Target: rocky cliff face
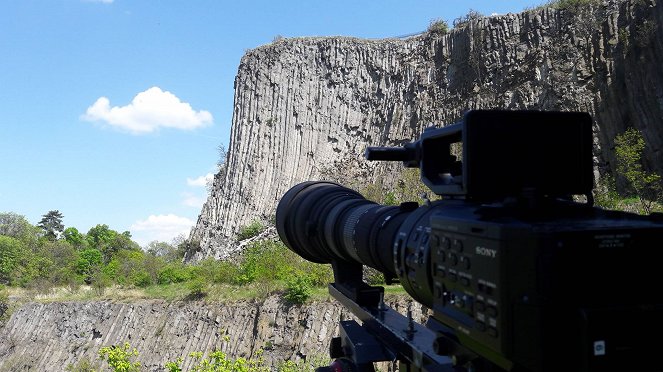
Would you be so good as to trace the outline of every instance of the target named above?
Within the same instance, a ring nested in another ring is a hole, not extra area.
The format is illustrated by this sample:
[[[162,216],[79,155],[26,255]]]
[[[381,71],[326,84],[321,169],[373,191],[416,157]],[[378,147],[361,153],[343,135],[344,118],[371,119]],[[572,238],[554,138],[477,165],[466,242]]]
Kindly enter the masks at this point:
[[[106,302],[29,303],[14,311],[6,325],[0,328],[0,371],[63,371],[67,365],[75,365],[85,360],[99,364],[98,351],[102,346],[121,345],[127,341],[140,352],[138,359],[145,371],[164,371],[164,362],[185,358],[184,370],[189,370],[194,363],[188,354],[193,351],[208,353],[214,350],[222,350],[231,357],[255,358],[258,350],[262,349],[266,365],[277,366],[279,362],[286,360],[296,361],[310,357],[326,358],[330,338],[338,335],[338,323],[340,319],[351,319],[350,315],[336,302],[319,302],[304,306],[291,306],[281,303],[276,295],[261,301],[216,304],[192,301],[188,302],[141,301],[128,303]],[[416,320],[421,322],[427,311],[414,302],[413,313]],[[390,303],[393,308],[405,313],[408,305],[406,301],[397,300]]]
[[[294,184],[308,179],[364,180],[368,182],[379,177],[390,179],[394,166],[369,164],[362,159],[366,146],[395,145],[415,139],[426,126],[451,124],[459,120],[465,111],[479,108],[569,110],[589,111],[595,119],[596,165],[600,171],[614,169],[613,137],[630,126],[640,129],[646,138],[648,167],[663,173],[662,141],[663,94],[663,6],[655,0],[609,1],[598,7],[564,10],[546,9],[469,20],[445,35],[426,34],[403,40],[364,40],[349,38],[301,38],[281,40],[248,52],[241,61],[235,83],[235,98],[231,137],[226,167],[215,179],[212,192],[202,210],[190,239],[201,246],[188,252],[186,259],[194,260],[209,256],[222,257],[232,252],[232,239],[240,228],[257,219],[269,220],[280,197]]]

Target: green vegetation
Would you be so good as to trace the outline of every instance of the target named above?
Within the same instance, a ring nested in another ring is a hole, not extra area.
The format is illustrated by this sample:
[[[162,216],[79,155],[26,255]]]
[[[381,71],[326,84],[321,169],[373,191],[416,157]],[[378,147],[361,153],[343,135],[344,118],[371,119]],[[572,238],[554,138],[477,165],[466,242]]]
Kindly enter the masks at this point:
[[[241,228],[237,236],[237,241],[248,239],[256,236],[263,232],[267,228],[260,220],[256,220],[247,225]]]
[[[151,242],[144,251],[131,238],[129,232],[119,233],[102,224],[97,225],[84,234],[72,227],[54,229],[61,232],[50,234],[50,230],[30,225],[23,217],[13,213],[0,213],[0,265],[0,284],[9,286],[7,290],[22,294],[18,297],[39,298],[47,301],[57,299],[82,300],[103,297],[124,299],[147,298],[162,298],[170,300],[190,300],[207,298],[211,300],[235,300],[260,297],[275,293],[281,293],[285,302],[300,304],[321,293],[333,277],[330,266],[308,262],[289,250],[279,240],[265,240],[250,243],[243,253],[230,262],[209,259],[193,264],[182,264],[182,258],[187,245],[186,241],[176,245],[163,242]],[[266,228],[261,222],[253,222],[241,232],[241,240],[254,236]],[[0,298],[0,303],[5,303],[5,296]]]
[[[114,372],[135,372],[140,371],[141,366],[139,362],[134,362],[131,360],[138,356],[138,351],[134,348],[132,349],[129,343],[125,342],[122,346],[114,346],[102,347],[99,351],[99,357],[105,360]]]
[[[193,352],[189,355],[197,362],[190,371],[201,372],[268,372],[269,370],[264,364],[262,357],[262,351],[259,351],[255,359],[246,359],[241,357],[236,359],[228,358],[226,354],[218,350],[210,353],[209,358],[204,358],[202,352]],[[166,370],[170,372],[182,372],[181,365],[184,360],[181,358],[174,362],[169,362],[165,364]]]
[[[552,0],[547,3],[545,7],[551,7],[557,9],[563,10],[567,10],[572,12],[576,12],[584,8],[601,5],[601,0]]]
[[[601,0],[549,0],[541,5],[526,8],[523,10],[529,12],[534,11],[538,11],[545,8],[551,8],[561,10],[565,10],[570,12],[576,14],[582,10],[601,5]]]
[[[449,32],[449,28],[448,24],[445,20],[441,19],[434,19],[433,21],[432,19],[427,30],[428,33],[433,34],[445,35]]]
[[[617,172],[615,177],[608,175],[602,178],[594,191],[595,204],[606,209],[620,210],[642,214],[648,214],[658,211],[663,211],[663,189],[661,185],[661,175],[644,171],[643,158],[645,147],[644,139],[637,129],[629,128],[623,133],[615,137],[615,157],[617,162],[616,167]],[[618,191],[616,180],[621,180],[625,187]]]
[[[222,350],[215,350],[205,356],[203,352],[193,352],[188,355],[195,362],[188,371],[195,372],[267,372],[271,370],[265,365],[263,357],[263,350],[259,349],[253,358],[248,359],[241,357],[235,359],[228,357]],[[113,372],[136,372],[141,371],[141,364],[135,360],[139,359],[139,352],[128,343],[118,346],[114,345],[103,347],[99,350],[99,358],[107,364]],[[276,366],[278,372],[313,372],[316,367],[329,364],[329,357],[313,356],[303,360],[296,361],[287,360],[280,363]],[[75,366],[71,365],[66,368],[67,371],[78,372],[95,372],[94,366],[89,361],[85,360]],[[183,372],[184,358],[179,358],[174,361],[169,361],[164,364],[164,369],[169,372]],[[226,335],[223,340],[227,343],[231,340]]]
[[[458,28],[463,26],[471,22],[472,21],[478,20],[484,17],[484,15],[476,10],[470,9],[466,15],[456,18],[453,22],[453,26],[454,28]]]
[[[48,239],[53,241],[57,239],[59,235],[63,232],[64,228],[62,221],[63,216],[60,212],[56,210],[52,210],[45,214],[38,224],[37,227],[41,228],[44,232],[44,236]]]
[[[4,321],[8,318],[9,312],[9,305],[8,296],[6,290],[4,286],[0,284],[0,326],[4,325]]]
[[[429,188],[424,185],[420,179],[420,173],[419,169],[413,168],[404,168],[396,179],[395,184],[384,184],[381,180],[375,183],[363,185],[362,187],[357,187],[358,191],[367,199],[381,204],[390,205],[398,205],[404,202],[421,202],[430,196],[432,200],[440,198],[431,192]]]
[[[640,213],[651,214],[663,199],[663,190],[661,186],[661,176],[651,172],[646,172],[643,167],[643,161],[642,157],[645,149],[645,142],[640,132],[634,128],[629,128],[623,133],[615,137],[615,153],[617,160],[617,169],[619,174],[625,178],[629,186],[628,190],[630,195],[638,199],[641,208]]]

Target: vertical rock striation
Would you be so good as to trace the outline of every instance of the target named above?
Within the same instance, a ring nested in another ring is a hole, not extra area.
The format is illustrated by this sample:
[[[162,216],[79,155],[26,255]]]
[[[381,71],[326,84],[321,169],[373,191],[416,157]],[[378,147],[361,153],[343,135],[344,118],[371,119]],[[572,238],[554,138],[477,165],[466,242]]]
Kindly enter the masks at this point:
[[[614,169],[613,138],[630,126],[640,129],[646,138],[648,167],[663,174],[661,122],[663,115],[663,6],[655,0],[608,1],[597,7],[564,10],[546,9],[469,20],[445,35],[426,34],[406,39],[368,40],[335,37],[285,39],[250,51],[242,58],[235,82],[235,97],[230,146],[225,169],[215,177],[213,189],[190,236],[200,246],[187,252],[186,260],[226,256],[233,252],[232,239],[240,228],[257,219],[270,219],[279,198],[294,184],[309,179],[361,180],[370,182],[378,177],[393,179],[394,165],[369,164],[362,159],[366,146],[395,145],[417,138],[424,127],[457,122],[467,110],[482,108],[564,110],[589,111],[595,118],[596,168],[602,171]]]
[[[259,301],[226,303],[145,301],[128,303],[105,301],[91,302],[31,303],[19,307],[0,330],[0,371],[63,371],[69,365],[77,365],[87,360],[94,364],[99,364],[98,352],[101,347],[128,343],[139,352],[138,360],[144,371],[164,371],[164,363],[184,358],[183,370],[190,370],[196,362],[188,356],[192,352],[202,352],[206,355],[215,350],[221,350],[231,358],[256,359],[259,350],[263,350],[262,358],[274,371],[279,363],[288,360],[296,361],[312,357],[325,359],[331,337],[337,336],[339,319],[351,319],[351,314],[335,302],[315,302],[309,305],[293,306],[282,303],[276,295]],[[406,312],[408,301],[395,298],[389,305],[402,313]],[[412,310],[418,322],[427,316],[428,310],[417,304]]]

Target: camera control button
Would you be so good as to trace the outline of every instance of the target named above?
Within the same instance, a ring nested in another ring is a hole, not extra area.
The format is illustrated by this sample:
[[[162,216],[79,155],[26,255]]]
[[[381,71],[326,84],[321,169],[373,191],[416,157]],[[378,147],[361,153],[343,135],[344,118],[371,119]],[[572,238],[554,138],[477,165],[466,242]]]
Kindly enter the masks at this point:
[[[455,266],[458,264],[458,256],[454,253],[449,253],[449,259],[450,265]]]
[[[480,331],[483,332],[486,330],[486,325],[485,323],[481,321],[477,321],[475,324],[475,328]]]
[[[471,263],[469,257],[465,256],[461,256],[460,258],[460,262],[461,264],[464,268],[469,270],[471,267]]]
[[[434,268],[434,272],[433,274],[434,276],[444,278],[446,273],[445,270],[444,266],[440,265],[435,265]]]
[[[448,237],[444,236],[441,239],[441,245],[443,249],[449,249],[450,247],[450,240]]]
[[[479,300],[475,302],[475,308],[477,312],[483,312],[485,309],[485,303],[483,301],[479,301]]]
[[[471,285],[470,284],[470,279],[469,279],[465,277],[460,277],[460,281],[462,285],[467,286]]]
[[[496,327],[489,327],[487,332],[490,336],[495,337],[499,336],[498,335],[498,331]]]
[[[488,307],[487,305],[486,311],[487,315],[491,317],[497,317],[498,313],[497,307],[490,305]]]
[[[463,250],[463,245],[462,241],[458,239],[454,239],[452,242],[452,249],[458,251],[458,252],[462,252]]]

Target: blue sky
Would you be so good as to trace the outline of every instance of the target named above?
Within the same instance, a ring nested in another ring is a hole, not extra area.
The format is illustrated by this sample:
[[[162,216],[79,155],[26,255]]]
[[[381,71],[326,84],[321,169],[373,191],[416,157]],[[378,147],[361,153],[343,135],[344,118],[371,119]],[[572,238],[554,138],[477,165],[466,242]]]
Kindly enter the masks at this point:
[[[44,213],[57,209],[64,214],[64,224],[85,232],[99,223],[118,231],[129,230],[141,245],[153,240],[169,241],[179,233],[188,234],[206,197],[205,179],[215,172],[219,145],[228,146],[233,100],[233,83],[239,62],[245,51],[271,42],[278,35],[285,37],[342,35],[366,38],[384,38],[411,34],[425,30],[433,18],[451,21],[473,9],[484,14],[518,12],[542,1],[312,1],[231,1],[28,0],[6,0],[0,3],[0,184],[0,212],[15,212],[36,225]]]

